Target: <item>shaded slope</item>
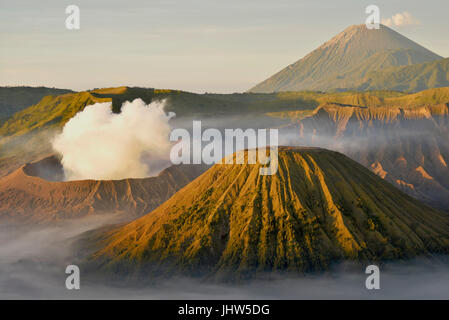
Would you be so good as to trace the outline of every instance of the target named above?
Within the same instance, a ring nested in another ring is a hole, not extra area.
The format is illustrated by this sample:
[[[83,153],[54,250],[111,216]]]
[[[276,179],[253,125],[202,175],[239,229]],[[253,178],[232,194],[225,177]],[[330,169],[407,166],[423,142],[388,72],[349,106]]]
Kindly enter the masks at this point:
[[[388,68],[384,70],[370,72],[362,82],[356,89],[359,90],[386,90],[384,89],[412,92],[420,91],[428,88],[449,87],[449,58],[446,59],[430,62],[408,66],[394,67]]]
[[[7,176],[0,178],[0,221],[6,222],[35,223],[54,223],[68,219],[80,218],[88,215],[107,214],[120,214],[124,220],[130,220],[152,210],[162,203],[182,187],[191,181],[204,171],[206,167],[198,165],[181,165],[169,167],[161,172],[158,176],[141,179],[132,179],[101,181],[89,180],[69,181],[65,182],[59,181],[63,176],[62,166],[55,158],[51,157],[35,163],[26,165]]]
[[[298,61],[292,64],[249,90],[251,92],[267,92],[313,90],[319,90],[326,91],[334,89],[347,89],[356,88],[360,85],[362,80],[369,72],[383,69],[394,66],[402,66],[434,61],[443,58],[385,26],[381,25],[380,29],[367,29],[365,25],[355,25],[349,27]],[[391,89],[384,86],[381,89]]]
[[[449,248],[449,216],[434,210],[412,199],[352,160],[338,153],[316,148],[280,148],[279,153],[279,170],[275,176],[259,176],[259,165],[216,165],[182,189],[161,206],[149,214],[127,225],[108,232],[98,232],[84,239],[85,248],[97,250],[90,258],[86,266],[107,272],[113,272],[128,276],[146,277],[176,274],[232,278],[251,277],[261,273],[277,271],[303,272],[326,269],[331,262],[342,259],[373,260],[407,258],[431,252],[447,252]]]

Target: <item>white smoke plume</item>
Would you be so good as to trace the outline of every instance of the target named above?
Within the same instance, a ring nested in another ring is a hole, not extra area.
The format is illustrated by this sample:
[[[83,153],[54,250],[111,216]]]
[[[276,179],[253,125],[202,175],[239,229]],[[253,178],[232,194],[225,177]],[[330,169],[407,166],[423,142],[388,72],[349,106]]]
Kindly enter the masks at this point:
[[[90,179],[96,179],[101,180],[110,179],[141,178],[156,174],[167,165],[171,146],[169,139],[171,129],[168,122],[174,113],[166,114],[164,110],[165,102],[153,102],[148,105],[139,98],[131,102],[126,102],[122,105],[121,113],[116,114],[112,112],[111,103],[99,103],[86,107],[83,111],[78,113],[66,123],[62,131],[53,141],[53,149],[61,154],[65,173],[67,180]]]

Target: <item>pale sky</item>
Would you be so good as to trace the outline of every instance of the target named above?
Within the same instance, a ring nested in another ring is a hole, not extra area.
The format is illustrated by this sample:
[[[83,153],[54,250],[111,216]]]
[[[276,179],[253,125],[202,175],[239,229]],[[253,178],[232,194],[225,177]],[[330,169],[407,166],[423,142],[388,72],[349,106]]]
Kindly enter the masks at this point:
[[[0,0],[0,85],[41,85],[79,90],[122,85],[178,89],[196,92],[241,92],[246,90],[302,57],[350,25],[364,23],[366,18],[365,9],[367,5],[374,4],[380,6],[381,18],[393,21],[404,21],[400,19],[391,19],[395,14],[407,12],[409,20],[392,28],[443,57],[449,57],[449,0],[388,0],[380,1],[348,0],[337,1],[263,0],[130,0],[126,1],[108,0],[18,0],[10,1]],[[72,4],[78,5],[81,12],[81,30],[67,30],[65,26],[65,8]]]

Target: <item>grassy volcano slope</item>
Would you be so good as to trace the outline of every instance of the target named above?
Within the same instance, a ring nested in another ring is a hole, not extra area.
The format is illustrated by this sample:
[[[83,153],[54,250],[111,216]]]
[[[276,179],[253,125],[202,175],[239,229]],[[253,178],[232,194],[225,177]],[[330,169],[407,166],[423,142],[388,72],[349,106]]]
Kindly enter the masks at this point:
[[[12,115],[16,112],[20,111],[30,106],[39,102],[44,96],[51,95],[61,95],[67,93],[73,92],[74,91],[63,89],[50,88],[44,87],[29,87],[23,86],[21,87],[0,87],[0,121],[7,118]]]
[[[244,278],[254,276],[258,273],[277,271],[303,272],[326,269],[332,261],[343,259],[372,260],[408,258],[432,252],[445,253],[449,251],[449,216],[425,206],[395,188],[356,162],[339,153],[317,148],[291,148],[282,147],[279,151],[279,170],[275,176],[259,176],[259,165],[216,165],[182,189],[166,202],[151,213],[127,225],[108,232],[99,232],[84,239],[93,252],[85,266],[108,272],[137,276],[185,274],[197,276],[213,276],[229,278]]]

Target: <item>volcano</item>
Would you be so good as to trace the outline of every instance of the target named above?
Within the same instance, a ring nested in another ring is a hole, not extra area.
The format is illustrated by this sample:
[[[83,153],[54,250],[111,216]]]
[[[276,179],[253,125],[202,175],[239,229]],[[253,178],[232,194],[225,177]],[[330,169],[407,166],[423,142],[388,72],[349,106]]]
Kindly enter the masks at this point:
[[[190,183],[154,211],[124,226],[119,226],[107,231],[99,230],[88,234],[80,241],[84,252],[91,252],[84,259],[86,270],[136,277],[187,275],[225,279],[243,279],[274,272],[288,272],[299,273],[327,269],[332,262],[341,260],[374,261],[409,258],[434,253],[445,253],[449,251],[449,216],[413,199],[356,162],[337,152],[316,148],[280,147],[279,152],[279,170],[275,175],[263,176],[259,174],[260,164],[217,164]]]
[[[158,176],[139,179],[107,180],[87,180],[63,181],[64,175],[62,166],[57,158],[52,155],[41,160],[27,164],[8,175],[0,178],[0,222],[4,222],[25,224],[29,223],[52,224],[67,220],[102,214],[116,215],[119,219],[129,221],[152,210],[172,196],[175,192],[201,174],[207,167],[200,165],[180,165],[172,166],[162,171]]]
[[[432,52],[384,25],[380,25],[379,29],[367,29],[365,25],[352,25],[304,57],[249,90],[255,93],[266,93],[282,91],[318,90],[325,91],[336,89],[354,89],[368,86],[365,77],[374,71],[378,71],[394,67],[418,64],[444,59],[442,57]],[[378,88],[387,89],[382,84],[375,82]]]

